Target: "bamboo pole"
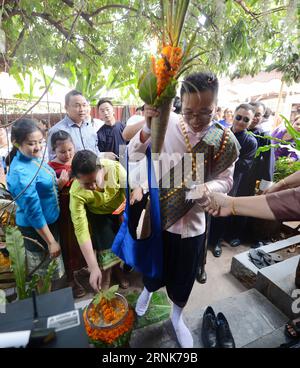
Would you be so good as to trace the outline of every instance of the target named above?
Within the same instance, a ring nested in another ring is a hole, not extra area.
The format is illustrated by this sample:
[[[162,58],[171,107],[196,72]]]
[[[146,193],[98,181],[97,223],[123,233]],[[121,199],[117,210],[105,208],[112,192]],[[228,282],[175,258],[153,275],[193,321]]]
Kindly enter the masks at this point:
[[[279,125],[279,114],[280,106],[282,98],[284,86],[285,85],[284,81],[281,80],[281,85],[278,97],[276,111],[275,110],[275,115],[274,119],[275,121],[275,125],[274,129],[275,128]]]

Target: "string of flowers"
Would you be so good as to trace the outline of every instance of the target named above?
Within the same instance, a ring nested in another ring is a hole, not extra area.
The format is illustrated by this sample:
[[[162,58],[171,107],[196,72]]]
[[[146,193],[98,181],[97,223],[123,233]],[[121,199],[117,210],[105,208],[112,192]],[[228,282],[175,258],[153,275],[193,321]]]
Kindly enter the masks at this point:
[[[87,318],[87,311],[85,308],[83,315],[84,323],[87,334],[92,343],[101,343],[116,346],[120,346],[121,344],[119,340],[122,337],[126,334],[132,331],[134,320],[134,313],[132,309],[129,309],[127,315],[122,323],[113,328],[108,330],[102,329],[96,329],[92,328]]]

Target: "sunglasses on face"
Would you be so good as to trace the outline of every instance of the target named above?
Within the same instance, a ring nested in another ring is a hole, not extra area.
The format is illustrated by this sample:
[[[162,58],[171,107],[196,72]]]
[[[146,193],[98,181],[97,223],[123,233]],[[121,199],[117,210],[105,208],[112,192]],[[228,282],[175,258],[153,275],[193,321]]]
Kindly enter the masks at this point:
[[[235,120],[240,121],[242,121],[246,123],[249,123],[250,121],[249,117],[244,117],[240,115],[236,115],[235,118]]]

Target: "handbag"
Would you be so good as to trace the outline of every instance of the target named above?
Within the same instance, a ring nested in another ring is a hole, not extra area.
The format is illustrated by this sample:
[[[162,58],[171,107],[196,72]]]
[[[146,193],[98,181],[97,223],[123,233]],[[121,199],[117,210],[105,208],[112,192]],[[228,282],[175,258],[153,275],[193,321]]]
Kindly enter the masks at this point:
[[[150,214],[151,232],[148,238],[142,239],[137,239],[133,236],[134,231],[130,225],[134,222],[131,217],[133,212],[130,205],[129,184],[128,157],[128,151],[126,155],[127,178],[126,187],[126,204],[123,222],[114,240],[112,247],[112,252],[114,253],[127,264],[136,269],[137,271],[150,278],[161,278],[163,265],[163,247],[160,210],[159,190],[156,184],[153,188],[151,183],[156,183],[151,154],[150,146],[146,150],[148,178],[148,183],[150,199]]]

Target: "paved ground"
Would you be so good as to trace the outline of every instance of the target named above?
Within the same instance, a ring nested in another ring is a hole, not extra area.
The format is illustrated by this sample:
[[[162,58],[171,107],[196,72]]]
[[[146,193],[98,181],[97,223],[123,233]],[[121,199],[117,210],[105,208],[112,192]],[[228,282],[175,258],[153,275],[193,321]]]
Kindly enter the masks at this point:
[[[208,253],[206,271],[207,271],[208,277],[207,283],[203,285],[195,282],[188,304],[185,309],[185,313],[190,313],[201,307],[212,304],[222,299],[236,295],[246,290],[244,286],[232,275],[230,273],[231,261],[233,256],[250,248],[242,245],[236,248],[232,248],[224,243],[222,256],[219,258],[215,258],[209,249]],[[132,273],[129,277],[131,283],[131,287],[125,291],[121,290],[121,292],[125,294],[132,291],[140,291],[143,286],[140,275],[136,273]],[[84,298],[75,300],[76,302],[91,298],[93,294],[87,294]]]
[[[197,308],[215,303],[217,301],[240,293],[246,290],[246,289],[234,276],[230,274],[230,270],[232,257],[239,253],[244,252],[250,248],[242,245],[236,248],[232,248],[224,242],[223,252],[220,258],[214,257],[210,250],[208,253],[206,269],[208,277],[207,283],[202,285],[196,282],[195,283],[188,304],[185,309],[185,312],[193,311]]]

